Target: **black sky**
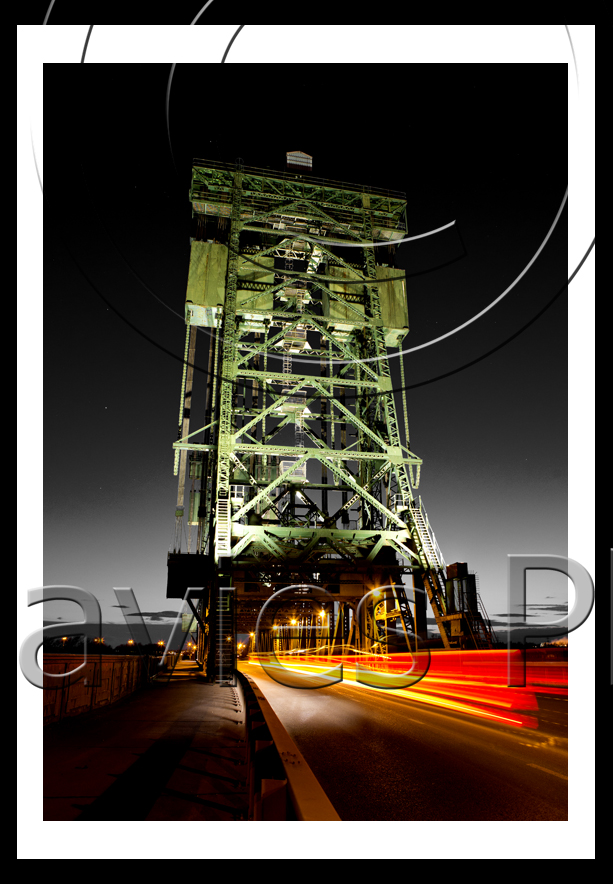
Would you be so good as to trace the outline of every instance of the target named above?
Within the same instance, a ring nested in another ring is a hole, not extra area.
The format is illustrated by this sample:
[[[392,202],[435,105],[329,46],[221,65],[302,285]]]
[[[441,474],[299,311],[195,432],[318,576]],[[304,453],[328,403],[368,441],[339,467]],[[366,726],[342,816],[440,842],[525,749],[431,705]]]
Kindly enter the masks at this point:
[[[176,481],[172,474],[184,337],[182,316],[188,265],[191,212],[188,195],[193,156],[283,170],[286,150],[300,149],[313,155],[314,175],[406,191],[409,236],[456,221],[455,231],[397,249],[397,264],[407,271],[410,333],[404,347],[416,347],[451,330],[484,308],[513,282],[543,242],[564,197],[567,174],[567,65],[416,65],[399,67],[393,90],[362,77],[359,90],[344,81],[337,66],[310,65],[308,75],[262,70],[253,81],[239,68],[177,64],[170,97],[170,142],[167,133],[166,96],[170,65],[45,66],[44,326],[44,581],[88,587],[101,602],[104,619],[117,619],[112,586],[132,586],[143,611],[165,610],[166,556],[173,533]],[[424,459],[420,492],[447,562],[464,560],[479,573],[482,598],[494,622],[505,613],[507,553],[567,553],[567,394],[566,209],[550,240],[528,273],[502,302],[463,332],[405,357],[412,449]],[[566,578],[534,582],[534,603],[566,601]],[[46,607],[45,617],[73,613],[70,605]],[[462,367],[496,348],[528,324],[512,341],[470,367]]]

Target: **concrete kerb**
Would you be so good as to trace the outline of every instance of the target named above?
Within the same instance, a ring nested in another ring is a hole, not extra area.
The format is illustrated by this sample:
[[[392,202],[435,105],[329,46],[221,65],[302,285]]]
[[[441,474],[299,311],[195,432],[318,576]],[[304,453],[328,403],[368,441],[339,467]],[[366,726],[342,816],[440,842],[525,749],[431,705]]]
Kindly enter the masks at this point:
[[[293,740],[287,732],[258,685],[251,677],[239,672],[238,676],[247,709],[250,693],[254,696],[261,717],[271,737],[282,766],[287,783],[287,791],[297,820],[306,821],[342,821]],[[254,819],[284,819],[288,817],[268,815],[279,813],[282,789],[278,778],[267,778],[261,780],[260,800],[262,804],[262,815],[258,815],[258,805],[257,791],[254,803]],[[266,740],[260,741],[256,739],[253,743],[253,750],[256,754],[266,749]],[[251,777],[256,768],[255,763],[249,763]]]

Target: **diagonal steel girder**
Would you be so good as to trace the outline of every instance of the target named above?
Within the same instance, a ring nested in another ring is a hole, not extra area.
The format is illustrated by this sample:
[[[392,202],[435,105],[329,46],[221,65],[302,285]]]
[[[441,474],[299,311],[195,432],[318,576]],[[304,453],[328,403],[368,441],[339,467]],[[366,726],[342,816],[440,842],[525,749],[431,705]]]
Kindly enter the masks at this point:
[[[392,464],[388,461],[381,468],[371,479],[368,484],[367,488],[369,488],[376,484],[384,475],[392,469]],[[352,505],[358,500],[359,496],[356,492],[353,497],[349,499],[346,503],[342,505],[334,515],[333,518],[338,518],[344,510],[349,511]]]
[[[259,501],[264,499],[273,490],[280,484],[286,481],[287,477],[293,473],[297,468],[307,461],[310,455],[310,450],[306,450],[308,451],[300,458],[286,471],[282,473],[258,494],[236,512],[232,518],[232,521],[237,521],[252,509]],[[254,447],[259,448],[259,446]]]
[[[383,440],[366,424],[336,399],[334,399],[334,404],[338,409],[342,413],[346,415],[349,421],[358,427],[384,449],[387,449],[387,443]],[[320,390],[325,397],[329,395],[323,386],[314,381],[313,386]],[[380,452],[371,452],[374,459]],[[385,455],[385,450],[380,453]]]
[[[250,349],[247,354],[240,357],[237,361],[237,368],[250,358],[265,352],[285,336],[288,331],[292,330],[301,323],[301,318],[296,318],[286,327],[284,326],[277,334],[258,345],[249,345],[254,349]],[[242,349],[240,342],[238,346]],[[261,295],[258,292],[258,297]]]
[[[264,417],[273,412],[284,402],[289,398],[297,393],[303,385],[301,382],[292,387],[289,393],[281,395],[270,405],[244,426],[236,431],[233,437],[235,443],[241,435],[259,423]]]
[[[379,382],[379,377],[375,371],[366,363],[360,363],[355,358],[355,354],[342,342],[334,338],[333,334],[316,320],[313,316],[309,316],[309,324],[313,326],[324,338],[331,342],[340,350],[342,354],[346,356],[351,363],[360,365],[361,369],[365,371]]]
[[[333,456],[328,461],[327,467],[334,473],[345,480],[346,484],[353,488],[360,497],[366,500],[380,512],[384,514],[388,519],[401,528],[406,529],[407,525],[397,515],[393,513],[354,480],[350,473],[333,462]]]

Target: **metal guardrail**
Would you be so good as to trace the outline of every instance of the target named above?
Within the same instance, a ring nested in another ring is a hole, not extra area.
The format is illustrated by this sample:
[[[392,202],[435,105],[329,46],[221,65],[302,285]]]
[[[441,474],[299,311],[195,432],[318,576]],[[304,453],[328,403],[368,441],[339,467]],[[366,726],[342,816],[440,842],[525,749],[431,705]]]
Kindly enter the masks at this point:
[[[339,817],[313,773],[255,681],[241,672],[237,672],[238,682],[243,695],[243,703],[247,712],[249,820],[260,821],[341,821]]]

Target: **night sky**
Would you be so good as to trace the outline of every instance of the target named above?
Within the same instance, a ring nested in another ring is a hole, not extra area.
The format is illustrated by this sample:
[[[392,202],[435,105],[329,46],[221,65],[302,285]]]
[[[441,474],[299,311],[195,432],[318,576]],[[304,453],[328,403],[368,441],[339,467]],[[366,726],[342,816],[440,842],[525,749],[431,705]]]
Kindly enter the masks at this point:
[[[172,473],[185,331],[182,316],[189,260],[191,159],[197,157],[284,170],[287,149],[311,153],[315,176],[405,191],[410,236],[456,221],[451,231],[397,248],[396,263],[407,272],[410,333],[403,346],[410,349],[447,333],[482,310],[514,281],[542,244],[563,201],[566,185],[566,66],[560,65],[495,66],[488,91],[482,89],[482,72],[471,65],[412,66],[410,76],[399,70],[403,98],[371,86],[338,95],[334,67],[322,65],[291,78],[291,96],[269,100],[262,82],[231,91],[217,67],[178,64],[170,95],[170,145],[164,111],[170,65],[85,66],[78,72],[88,87],[74,90],[69,67],[47,65],[45,77],[45,140],[44,359],[44,584],[71,584],[90,589],[101,603],[103,621],[122,622],[111,587],[132,587],[143,612],[158,619],[179,606],[165,599],[166,557],[173,536],[176,480]],[[447,563],[462,560],[478,573],[482,598],[495,627],[506,625],[506,557],[508,553],[567,553],[567,389],[566,208],[549,241],[529,271],[499,304],[462,332],[404,357],[412,449],[424,460],[420,493]],[[532,613],[565,609],[567,580],[561,575],[532,572],[528,585]],[[46,606],[44,619],[70,619],[79,610],[66,602]],[[206,349],[200,346],[196,383],[203,389]]]

